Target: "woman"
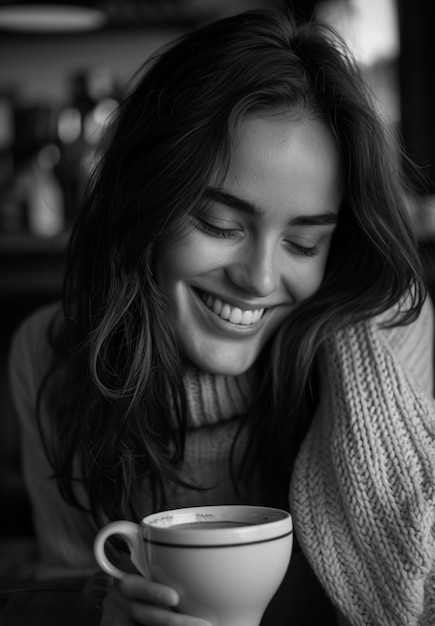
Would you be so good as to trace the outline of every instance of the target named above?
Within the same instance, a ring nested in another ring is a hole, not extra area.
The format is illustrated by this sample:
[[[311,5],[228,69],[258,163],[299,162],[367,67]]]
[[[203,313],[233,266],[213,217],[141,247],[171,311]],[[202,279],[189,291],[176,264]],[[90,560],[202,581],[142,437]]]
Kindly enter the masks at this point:
[[[296,547],[273,623],[319,624],[319,610],[324,623],[393,625],[430,624],[433,607],[434,411],[432,396],[432,317],[404,199],[404,190],[397,159],[368,98],[361,77],[344,48],[326,28],[314,23],[297,25],[289,14],[250,12],[210,24],[186,36],[155,57],[120,108],[71,241],[62,310],[55,306],[37,313],[19,330],[12,354],[12,381],[23,428],[24,463],[42,555],[40,575],[71,571],[93,573],[92,541],[99,526],[113,518],[139,518],[159,508],[201,504],[247,502],[291,508],[300,549]],[[195,624],[199,621],[172,611],[178,600],[176,592],[132,574],[108,593],[101,624]]]

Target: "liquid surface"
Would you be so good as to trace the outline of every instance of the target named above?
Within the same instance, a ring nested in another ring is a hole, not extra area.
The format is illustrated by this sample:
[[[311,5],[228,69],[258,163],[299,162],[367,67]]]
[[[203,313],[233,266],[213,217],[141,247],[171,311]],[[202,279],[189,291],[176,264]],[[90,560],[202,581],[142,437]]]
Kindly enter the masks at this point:
[[[171,525],[170,528],[177,528],[194,529],[227,528],[241,527],[255,525],[255,524],[248,522],[229,521],[223,520],[218,521],[200,521],[181,523],[177,524],[177,523]]]

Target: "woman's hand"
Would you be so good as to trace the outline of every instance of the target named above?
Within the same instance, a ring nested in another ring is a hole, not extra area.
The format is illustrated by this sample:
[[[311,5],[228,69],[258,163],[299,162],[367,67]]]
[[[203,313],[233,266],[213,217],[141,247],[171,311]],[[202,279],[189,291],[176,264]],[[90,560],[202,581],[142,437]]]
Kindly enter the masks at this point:
[[[139,575],[126,575],[122,581],[115,581],[103,604],[103,615],[100,626],[131,626],[137,624],[149,626],[211,626],[209,622],[196,618],[178,613],[173,611],[179,601],[179,597],[176,591],[171,588],[149,580]]]

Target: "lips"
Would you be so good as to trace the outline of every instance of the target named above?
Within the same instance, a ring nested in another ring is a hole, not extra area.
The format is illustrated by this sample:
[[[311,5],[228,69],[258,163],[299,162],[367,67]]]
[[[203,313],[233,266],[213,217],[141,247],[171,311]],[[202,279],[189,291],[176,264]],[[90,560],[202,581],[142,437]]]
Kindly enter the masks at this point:
[[[265,308],[255,309],[243,309],[234,306],[208,293],[198,289],[197,291],[201,299],[208,308],[216,315],[234,325],[248,326],[253,325],[259,321],[262,318]]]

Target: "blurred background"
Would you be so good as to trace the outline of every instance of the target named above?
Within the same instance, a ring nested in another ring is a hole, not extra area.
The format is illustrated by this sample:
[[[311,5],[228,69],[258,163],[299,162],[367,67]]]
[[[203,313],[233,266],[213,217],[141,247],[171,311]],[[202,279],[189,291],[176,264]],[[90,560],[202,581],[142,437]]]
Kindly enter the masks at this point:
[[[7,384],[7,356],[11,335],[23,317],[35,308],[59,297],[68,234],[76,216],[83,182],[98,156],[98,142],[108,117],[128,90],[132,75],[153,51],[176,36],[211,20],[246,9],[272,6],[275,0],[106,0],[91,2],[17,2],[0,1],[0,502],[0,536],[8,546],[32,537],[32,528],[29,508],[20,473],[19,433]],[[334,26],[349,43],[371,84],[381,116],[402,139],[406,151],[425,175],[425,182],[415,181],[419,194],[417,206],[412,207],[432,290],[432,263],[435,234],[435,78],[433,68],[435,64],[435,2],[430,0],[294,0],[291,4],[300,17],[320,16]]]

